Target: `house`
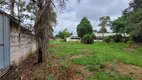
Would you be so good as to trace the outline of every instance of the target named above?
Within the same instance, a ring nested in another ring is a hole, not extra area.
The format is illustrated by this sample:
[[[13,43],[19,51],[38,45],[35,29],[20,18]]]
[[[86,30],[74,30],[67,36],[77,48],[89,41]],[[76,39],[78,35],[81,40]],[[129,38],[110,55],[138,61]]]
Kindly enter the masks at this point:
[[[80,39],[80,37],[76,34],[74,34],[70,36],[70,39]]]
[[[102,33],[94,33],[96,36],[97,41],[98,40],[102,40]],[[117,34],[115,33],[104,33],[104,37],[108,36],[112,36]],[[70,39],[80,39],[77,34],[76,35],[72,35],[71,34]],[[123,38],[125,36],[125,37],[129,37],[129,35],[125,33],[125,35],[123,33],[121,34]]]

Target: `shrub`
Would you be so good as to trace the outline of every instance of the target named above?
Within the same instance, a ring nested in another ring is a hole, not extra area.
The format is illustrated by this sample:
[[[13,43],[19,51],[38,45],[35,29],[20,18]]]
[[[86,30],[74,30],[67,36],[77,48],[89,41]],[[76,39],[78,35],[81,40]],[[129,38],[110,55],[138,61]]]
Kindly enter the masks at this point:
[[[81,42],[86,44],[90,44],[94,43],[94,36],[95,38],[94,34],[88,34],[84,35],[81,41]]]
[[[132,35],[131,37],[134,42],[138,43],[142,43],[142,36],[140,35]]]
[[[117,34],[117,35],[112,36],[113,41],[116,42],[122,42],[122,38],[121,34]]]
[[[112,36],[108,36],[104,38],[104,41],[108,43],[111,42]]]
[[[96,39],[96,35],[94,33],[91,35],[93,39]]]
[[[130,39],[131,41],[130,37],[124,37],[122,40],[122,42],[127,43]]]

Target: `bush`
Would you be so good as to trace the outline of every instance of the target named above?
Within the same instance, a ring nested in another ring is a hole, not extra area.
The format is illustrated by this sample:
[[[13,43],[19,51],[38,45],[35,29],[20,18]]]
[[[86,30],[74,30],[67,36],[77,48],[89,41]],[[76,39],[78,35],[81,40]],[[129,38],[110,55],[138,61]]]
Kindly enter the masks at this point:
[[[104,41],[108,43],[111,42],[112,38],[112,36],[108,36],[104,38]]]
[[[137,43],[142,43],[142,36],[141,35],[137,35],[136,37],[136,35],[132,35],[131,37],[134,42]]]
[[[96,39],[96,35],[94,33],[91,35],[93,39]]]
[[[117,43],[118,42],[122,42],[122,38],[121,34],[117,34],[117,35],[112,36],[113,41]]]
[[[124,41],[123,37],[119,34],[111,36],[109,36],[105,37],[104,40],[104,41],[108,43],[111,42],[117,42],[115,43],[120,42],[124,42]],[[129,40],[125,38],[125,42],[127,42]]]
[[[127,43],[130,39],[131,41],[130,37],[124,37],[122,40],[122,42]]]
[[[88,34],[84,35],[81,41],[81,42],[86,44],[90,44],[94,43],[94,41],[95,35],[93,34]]]

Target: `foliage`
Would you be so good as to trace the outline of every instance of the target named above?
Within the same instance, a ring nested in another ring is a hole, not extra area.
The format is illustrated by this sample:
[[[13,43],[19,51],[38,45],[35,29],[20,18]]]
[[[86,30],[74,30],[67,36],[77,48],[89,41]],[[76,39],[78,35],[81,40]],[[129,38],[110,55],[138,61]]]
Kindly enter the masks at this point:
[[[122,42],[122,38],[121,34],[117,34],[113,36],[112,37],[113,41],[116,42]]]
[[[127,32],[131,33],[130,34],[132,39],[133,40],[138,43],[142,43],[142,21],[141,23],[142,17],[142,3],[141,5],[142,1],[140,0],[135,0],[131,1],[128,8],[123,11],[123,15],[125,20],[126,20],[127,24],[127,30],[126,28]]]
[[[99,32],[103,33],[102,34],[103,39],[104,37],[104,33],[107,32],[106,26],[109,26],[110,24],[110,17],[108,16],[102,16],[104,17],[100,17],[99,21],[100,19],[100,24],[98,25],[102,27],[101,28]]]
[[[97,32],[100,33],[108,33],[107,29],[106,28],[102,28]]]
[[[90,44],[94,43],[94,41],[95,35],[93,34],[85,34],[81,40],[81,42],[86,44]]]
[[[132,39],[136,42],[140,42],[141,44],[142,38],[142,21],[141,23],[142,17],[142,9],[141,9],[137,11],[131,15],[130,22],[132,22],[128,24],[132,25],[128,28],[131,32],[130,32]]]
[[[80,38],[81,38],[86,34],[92,34],[93,32],[92,26],[89,20],[85,17],[84,16],[82,20],[81,21],[79,25],[78,23],[77,29],[77,33]]]
[[[59,32],[55,37],[58,38],[63,39],[63,41],[66,41],[66,37],[68,37],[72,35],[72,33],[69,33],[66,28],[64,30]]]
[[[116,43],[124,41],[123,40],[123,39],[121,35],[122,34],[115,34],[117,35],[110,36],[106,36],[104,39],[104,41],[108,43],[112,42],[116,42]]]
[[[93,39],[96,39],[96,36],[93,32],[91,35]]]
[[[114,33],[125,33],[125,31],[126,23],[122,17],[119,17],[119,18],[111,22],[111,28]]]
[[[112,38],[112,36],[106,36],[104,39],[104,41],[108,43],[111,42]]]

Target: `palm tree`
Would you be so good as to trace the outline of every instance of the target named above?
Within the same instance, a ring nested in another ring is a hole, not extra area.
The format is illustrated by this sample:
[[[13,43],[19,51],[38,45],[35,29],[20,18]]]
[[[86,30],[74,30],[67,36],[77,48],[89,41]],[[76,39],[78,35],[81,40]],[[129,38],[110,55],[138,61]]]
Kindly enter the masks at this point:
[[[51,30],[53,26],[52,25],[56,23],[56,22],[55,18],[56,19],[53,13],[55,13],[55,9],[57,9],[57,7],[61,10],[63,10],[66,6],[66,2],[69,0],[38,0],[38,4],[37,5],[39,9],[38,10],[35,22],[35,27],[36,39],[38,43],[39,54],[42,54],[39,56],[43,56],[39,58],[43,59],[45,62],[45,57],[48,53],[48,47],[49,37],[48,33],[49,35],[49,30]],[[42,62],[42,60],[39,60],[39,62]],[[81,1],[79,0],[78,0],[79,2]],[[57,5],[54,4],[57,3]]]
[[[106,32],[107,31],[106,26],[108,26],[110,22],[110,17],[108,16],[103,16],[102,18],[101,16],[99,20],[100,22],[99,26],[101,26],[101,29],[100,30],[102,34],[102,38],[104,39],[104,32]]]

